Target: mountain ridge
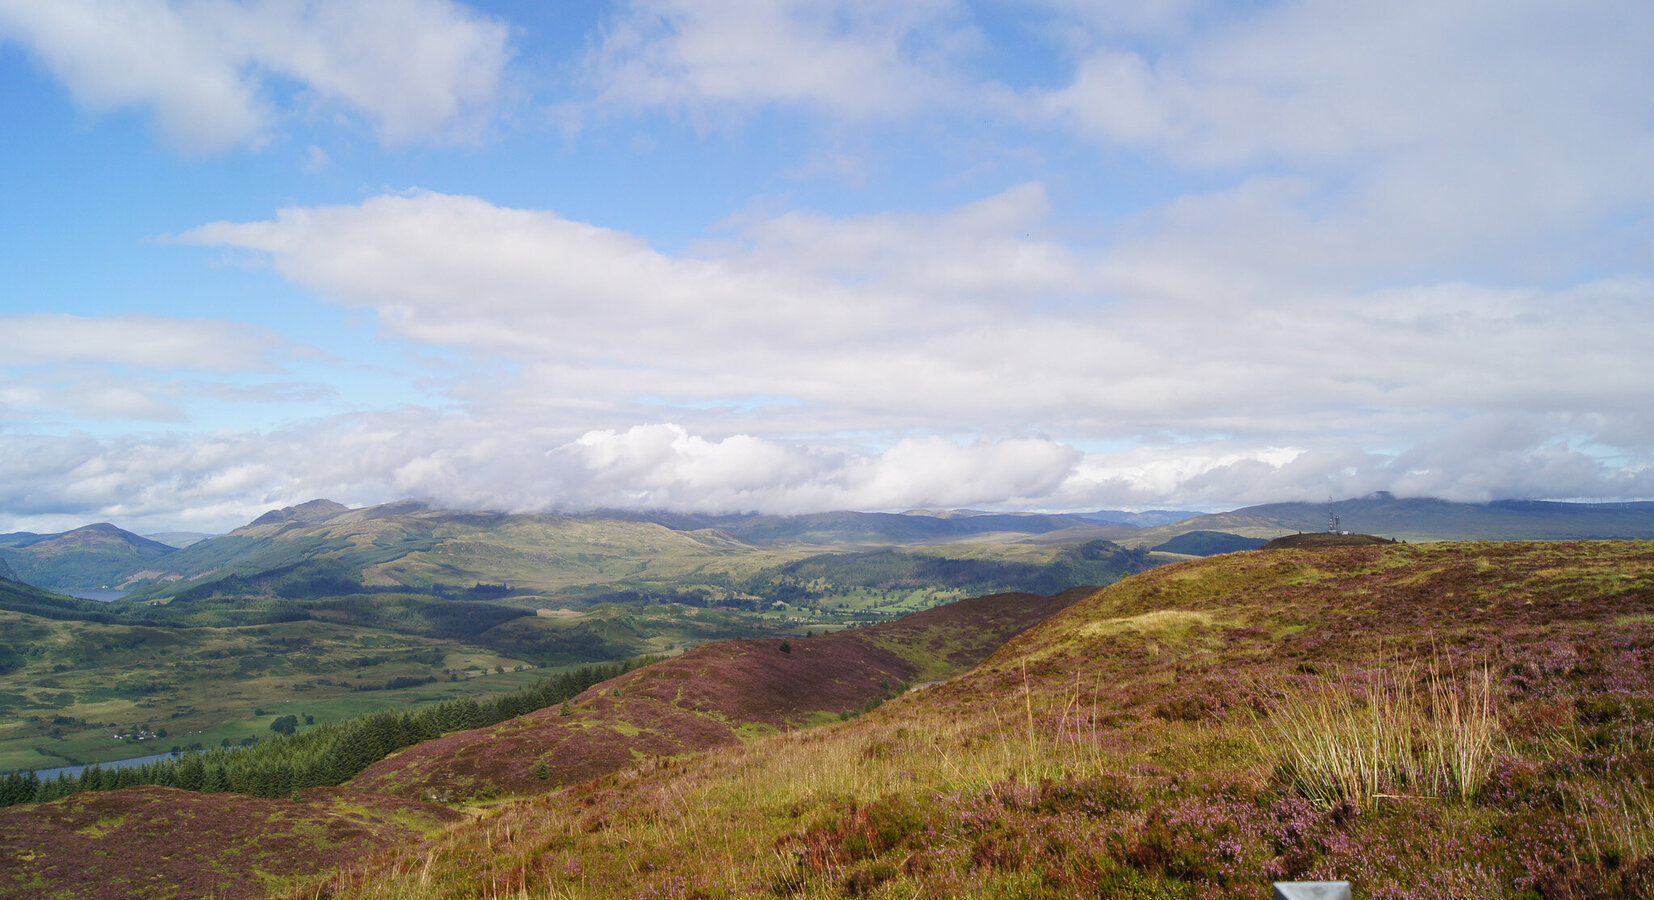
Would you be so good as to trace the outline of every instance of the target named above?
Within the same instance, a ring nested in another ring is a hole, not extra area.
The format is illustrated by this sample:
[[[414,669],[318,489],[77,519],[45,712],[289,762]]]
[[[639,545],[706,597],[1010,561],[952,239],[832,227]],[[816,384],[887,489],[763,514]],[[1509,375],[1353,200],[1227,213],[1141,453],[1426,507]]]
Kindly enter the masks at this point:
[[[468,558],[430,531],[437,522],[478,535],[535,522],[549,541],[563,548],[548,554],[543,562],[600,582],[614,579],[614,572],[594,571],[626,541],[637,540],[636,551],[658,554],[669,542],[715,566],[723,553],[800,553],[892,547],[963,546],[972,542],[1048,546],[1104,539],[1130,546],[1155,547],[1195,530],[1266,539],[1328,528],[1326,504],[1277,502],[1163,522],[1177,512],[1012,513],[972,510],[916,510],[903,513],[845,511],[793,516],[604,510],[580,513],[517,514],[436,509],[413,499],[354,509],[331,500],[319,499],[266,512],[233,531],[174,548],[102,523],[55,535],[20,532],[0,536],[0,553],[22,580],[57,589],[142,588],[151,599],[171,590],[157,585],[198,580],[220,571],[247,574],[318,556],[337,556],[351,547],[379,547],[362,580],[369,585],[420,584],[435,578],[498,582],[496,553],[533,568],[523,546],[501,545],[491,537],[471,543],[478,555]],[[1506,500],[1471,505],[1429,498],[1398,498],[1383,493],[1333,502],[1344,528],[1412,541],[1492,539],[1654,539],[1654,502],[1584,503]],[[569,583],[541,572],[529,578],[548,585]],[[400,527],[400,551],[384,542]],[[581,531],[591,536],[589,546],[579,545]],[[649,538],[643,525],[664,529]],[[401,569],[389,556],[407,558]]]

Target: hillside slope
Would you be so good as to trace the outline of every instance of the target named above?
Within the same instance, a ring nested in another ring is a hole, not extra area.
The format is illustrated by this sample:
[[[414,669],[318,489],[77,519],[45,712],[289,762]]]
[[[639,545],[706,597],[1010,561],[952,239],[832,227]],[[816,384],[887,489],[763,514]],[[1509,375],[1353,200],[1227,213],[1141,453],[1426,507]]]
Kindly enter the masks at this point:
[[[302,800],[266,800],[230,794],[201,794],[159,787],[134,787],[106,793],[83,794],[53,803],[0,809],[0,851],[7,863],[0,867],[0,896],[21,898],[66,896],[110,900],[144,896],[169,897],[257,898],[378,850],[415,840],[428,831],[464,817],[438,806],[318,789],[307,792]]]
[[[52,535],[14,533],[0,536],[0,557],[10,564],[18,580],[56,590],[96,590],[115,587],[131,572],[175,552],[173,547],[126,531],[108,523],[99,523]]]
[[[860,710],[899,690],[903,681],[943,678],[985,658],[1009,636],[1043,620],[1085,592],[1056,597],[1005,595],[968,600],[860,631],[793,639],[783,651],[779,642],[734,641],[707,647],[610,681],[575,699],[567,717],[555,709],[423,744],[377,765],[344,789],[309,789],[290,800],[264,800],[233,794],[203,794],[156,787],[131,787],[0,809],[0,858],[23,863],[0,870],[0,896],[48,895],[70,898],[207,896],[249,897],[301,883],[332,866],[346,866],[380,849],[419,840],[429,829],[464,817],[447,809],[389,795],[491,795],[499,791],[543,792],[562,783],[630,768],[639,756],[674,754],[739,743],[741,738]],[[550,764],[544,776],[534,771],[538,760]]]
[[[444,798],[534,792],[626,768],[638,757],[669,756],[737,743],[742,736],[804,726],[862,711],[911,684],[940,680],[982,661],[1011,636],[1052,615],[1084,591],[1049,597],[1025,594],[998,595],[961,601],[878,626],[786,641],[737,640],[707,645],[594,687],[563,708],[545,709],[493,727],[458,733],[408,749],[369,768],[350,784],[363,791]]]
[[[1654,544],[1636,542],[1356,546],[1252,551],[1155,569],[1094,593],[1013,640],[976,669],[848,722],[728,747],[699,757],[661,761],[498,809],[411,856],[335,875],[335,897],[473,897],[479,890],[531,896],[820,897],[846,896],[1268,898],[1271,880],[1351,879],[1359,897],[1569,898],[1654,896],[1654,598]]]
[[[69,619],[93,622],[108,622],[112,617],[104,605],[95,601],[84,600],[57,594],[14,579],[0,576],[0,610],[16,612],[54,619]]]
[[[611,581],[626,577],[670,578],[721,564],[734,555],[747,555],[752,548],[717,532],[679,532],[651,523],[554,516],[450,512],[404,502],[354,510],[319,501],[267,514],[248,525],[179,550],[131,576],[129,586],[151,585],[141,596],[168,597],[218,576],[266,572],[331,559],[348,579],[367,587],[471,586],[477,583],[507,582],[515,586],[547,590],[574,584]]]

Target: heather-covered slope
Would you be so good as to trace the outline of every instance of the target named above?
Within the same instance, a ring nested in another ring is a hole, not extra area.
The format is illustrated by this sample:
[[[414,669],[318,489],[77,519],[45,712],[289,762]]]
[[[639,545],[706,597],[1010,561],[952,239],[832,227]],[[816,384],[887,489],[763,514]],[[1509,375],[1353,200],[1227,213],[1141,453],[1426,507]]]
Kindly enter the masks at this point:
[[[737,742],[743,736],[818,723],[867,709],[911,684],[946,678],[984,659],[1009,637],[1046,618],[1082,594],[1083,590],[1053,597],[1020,594],[998,595],[957,602],[876,627],[783,641],[738,640],[707,645],[597,686],[563,708],[550,708],[488,728],[451,735],[409,749],[371,767],[351,783],[360,790],[448,799],[539,791],[625,768],[641,757],[669,756]]]
[[[294,802],[146,787],[76,795],[64,800],[0,809],[0,858],[19,863],[0,870],[0,896],[125,897],[251,897],[300,885],[332,867],[349,866],[378,850],[409,845],[430,829],[465,817],[446,808],[395,797],[491,795],[503,791],[545,791],[563,783],[628,769],[639,760],[740,743],[740,738],[868,708],[908,683],[944,677],[985,658],[1007,638],[1056,612],[1082,592],[1065,596],[1006,595],[971,599],[866,630],[780,641],[737,641],[712,645],[608,682],[574,700],[566,717],[555,707],[499,725],[428,742],[376,766],[344,790],[305,789]]]
[[[1155,569],[1094,593],[1019,636],[967,675],[901,697],[854,721],[729,746],[696,758],[657,762],[500,808],[412,857],[347,871],[334,878],[335,896],[370,898],[500,896],[615,897],[1268,897],[1273,879],[1351,879],[1359,898],[1594,898],[1654,897],[1654,544],[1634,542],[1347,546],[1253,551]]]
[[[306,793],[302,800],[266,800],[230,794],[202,794],[159,787],[135,787],[112,792],[83,794],[53,803],[0,809],[0,897],[66,897],[111,900],[139,897],[216,898],[227,900],[262,896],[378,850],[405,843],[434,828],[464,817],[439,806],[318,789]]]

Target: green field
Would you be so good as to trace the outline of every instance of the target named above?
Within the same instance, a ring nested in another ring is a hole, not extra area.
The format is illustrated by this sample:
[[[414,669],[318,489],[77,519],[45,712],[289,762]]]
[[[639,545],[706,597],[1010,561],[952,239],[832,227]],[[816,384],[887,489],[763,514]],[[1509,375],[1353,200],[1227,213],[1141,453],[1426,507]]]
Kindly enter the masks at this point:
[[[511,691],[546,672],[523,660],[437,638],[404,635],[311,621],[233,628],[161,628],[47,620],[12,612],[0,612],[0,651],[19,664],[0,678],[0,770],[49,767],[114,760],[200,744],[207,747],[270,735],[269,722],[286,713],[308,714],[319,724],[372,710]]]

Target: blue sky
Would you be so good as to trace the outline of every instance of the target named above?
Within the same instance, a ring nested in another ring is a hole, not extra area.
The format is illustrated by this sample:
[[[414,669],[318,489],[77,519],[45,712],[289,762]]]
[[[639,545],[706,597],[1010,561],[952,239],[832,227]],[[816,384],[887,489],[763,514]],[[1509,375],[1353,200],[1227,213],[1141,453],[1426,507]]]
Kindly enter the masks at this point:
[[[534,511],[638,506],[703,510],[1216,508],[1382,491],[1453,498],[1654,498],[1654,91],[1654,8],[1643,2],[1243,2],[801,2],[461,3],[448,0],[57,0],[0,0],[0,329],[0,530],[52,531],[103,519],[138,531],[229,529],[268,509],[323,496],[355,505],[412,497],[451,507]]]

